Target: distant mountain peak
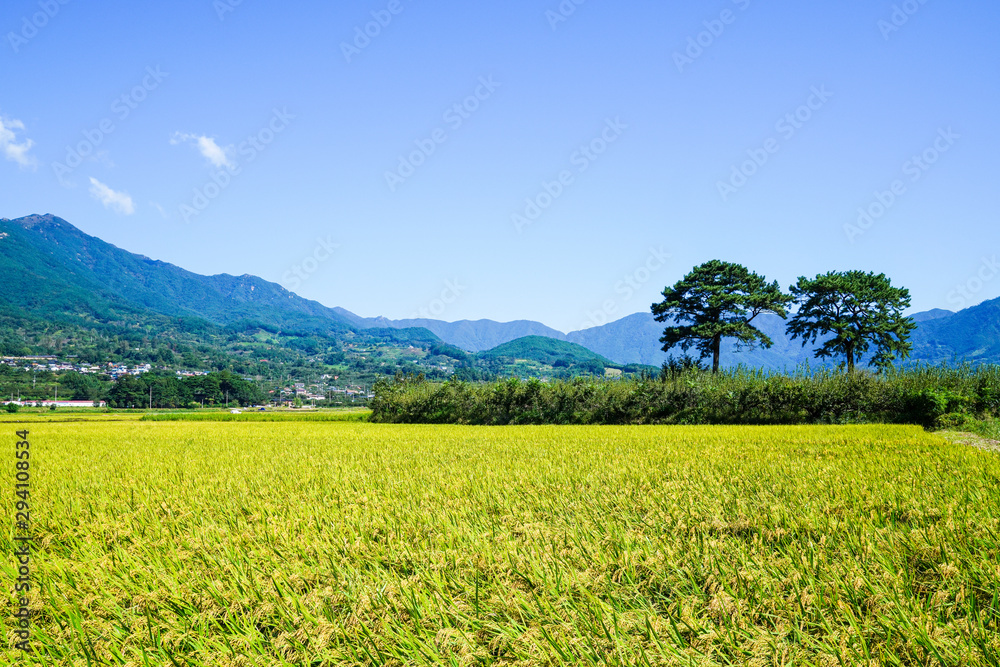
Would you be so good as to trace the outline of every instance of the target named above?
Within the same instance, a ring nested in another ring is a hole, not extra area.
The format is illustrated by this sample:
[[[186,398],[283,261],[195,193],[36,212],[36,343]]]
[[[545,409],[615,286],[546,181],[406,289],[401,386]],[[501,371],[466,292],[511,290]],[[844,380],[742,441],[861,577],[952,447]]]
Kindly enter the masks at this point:
[[[937,308],[926,311],[917,313],[910,316],[910,319],[917,323],[930,321],[947,317],[949,317],[955,314],[953,311]]]
[[[60,218],[51,214],[34,214],[12,220],[4,218],[3,220],[7,222],[12,222],[26,228],[30,228],[41,225],[53,225],[60,226],[70,224]]]

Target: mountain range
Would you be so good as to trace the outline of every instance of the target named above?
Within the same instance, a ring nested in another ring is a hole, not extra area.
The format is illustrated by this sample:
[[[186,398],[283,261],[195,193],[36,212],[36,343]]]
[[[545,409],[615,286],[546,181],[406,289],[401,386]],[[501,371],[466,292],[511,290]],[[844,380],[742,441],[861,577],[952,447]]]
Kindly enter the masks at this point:
[[[333,309],[295,295],[279,285],[251,275],[235,276],[228,275],[202,276],[167,263],[131,253],[84,233],[66,221],[51,215],[34,215],[14,220],[0,219],[0,273],[5,285],[2,307],[22,313],[55,313],[87,316],[148,310],[165,316],[200,318],[219,325],[230,325],[245,319],[279,327],[322,330],[350,328],[350,324]]]
[[[560,332],[533,321],[496,322],[489,320],[446,322],[435,320],[389,320],[385,318],[361,318],[346,311],[338,309],[353,325],[360,327],[421,327],[430,331],[447,343],[471,352],[480,352],[526,336],[541,336],[577,344],[619,364],[638,364],[659,366],[671,356],[662,350],[659,340],[665,325],[656,321],[651,313],[636,313],[607,324],[569,333]],[[968,361],[975,363],[1000,363],[1000,298],[957,312],[939,309],[915,313],[910,316],[918,325],[911,338],[913,346],[909,362],[938,364]],[[776,370],[792,369],[806,363],[818,368],[835,362],[814,359],[814,345],[801,345],[801,340],[790,340],[785,332],[786,321],[775,315],[763,315],[753,323],[773,340],[772,348],[740,349],[736,343],[728,345],[722,356],[723,365],[730,368],[739,365]]]
[[[650,313],[637,313],[601,326],[564,334],[538,322],[525,320],[502,323],[489,320],[449,322],[429,319],[390,320],[382,317],[369,318],[300,297],[277,284],[252,275],[198,275],[168,263],[133,254],[83,232],[54,215],[33,215],[17,219],[0,219],[0,314],[16,317],[91,322],[157,317],[236,329],[259,327],[325,336],[350,335],[367,332],[376,339],[439,341],[489,360],[516,353],[554,363],[558,358],[656,366],[668,359],[659,342],[664,325],[655,321]],[[1000,363],[1000,298],[955,313],[939,309],[911,315],[918,325],[913,335],[912,361],[935,363],[958,361]],[[754,322],[775,341],[771,349],[742,349],[733,344],[723,352],[723,364],[787,370],[812,359],[812,349],[786,337],[784,320],[769,314]],[[515,347],[500,348],[520,339],[527,339]],[[553,348],[545,339],[567,344]],[[590,355],[582,353],[575,346],[586,348]]]

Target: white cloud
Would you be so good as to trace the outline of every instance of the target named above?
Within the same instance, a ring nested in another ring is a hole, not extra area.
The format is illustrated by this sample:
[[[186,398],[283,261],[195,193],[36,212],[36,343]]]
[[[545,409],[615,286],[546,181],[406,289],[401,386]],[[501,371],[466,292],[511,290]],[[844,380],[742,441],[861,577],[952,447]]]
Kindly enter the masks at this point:
[[[214,138],[209,137],[202,135],[189,134],[177,132],[171,139],[171,144],[175,145],[183,142],[193,144],[199,151],[210,163],[216,167],[227,167],[231,169],[235,166],[229,155],[234,151],[232,146],[223,148],[217,144]]]
[[[38,163],[34,156],[28,155],[28,151],[34,146],[34,142],[26,137],[18,143],[17,131],[25,131],[25,126],[21,121],[0,116],[0,151],[8,160],[16,162],[23,168],[29,167],[34,168]]]
[[[90,181],[91,184],[90,191],[91,196],[102,203],[106,207],[125,215],[132,215],[135,211],[135,207],[132,198],[127,194],[123,192],[117,192],[91,176]]]

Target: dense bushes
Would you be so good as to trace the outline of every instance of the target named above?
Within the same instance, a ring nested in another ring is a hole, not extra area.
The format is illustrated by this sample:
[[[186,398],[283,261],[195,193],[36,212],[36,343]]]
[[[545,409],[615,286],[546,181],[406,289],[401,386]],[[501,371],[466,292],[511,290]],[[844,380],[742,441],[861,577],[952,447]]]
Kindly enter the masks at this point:
[[[231,402],[245,407],[263,402],[266,398],[261,388],[256,384],[226,371],[201,376],[181,378],[170,375],[157,375],[152,373],[122,376],[113,386],[108,395],[108,406],[115,408],[143,408],[149,406],[157,408],[199,407],[203,403],[210,405],[218,405]]]
[[[621,381],[590,379],[548,382],[513,379],[477,384],[453,380],[441,385],[410,376],[376,383],[372,421],[391,423],[526,424],[793,424],[874,422],[918,424],[932,428],[943,415],[963,414],[972,417],[988,417],[1000,414],[1000,367],[920,367],[878,373],[801,372],[789,375],[739,369],[714,375],[695,368],[639,379]]]

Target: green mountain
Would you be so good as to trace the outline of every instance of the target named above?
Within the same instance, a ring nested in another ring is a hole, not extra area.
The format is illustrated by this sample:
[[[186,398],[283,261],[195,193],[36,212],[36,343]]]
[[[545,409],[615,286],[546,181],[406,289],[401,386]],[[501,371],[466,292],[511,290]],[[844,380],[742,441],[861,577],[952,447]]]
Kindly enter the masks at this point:
[[[958,312],[922,321],[913,335],[913,359],[933,363],[953,362],[1000,363],[1000,297]]]
[[[167,263],[130,253],[82,232],[64,220],[51,215],[34,215],[14,220],[0,220],[0,250],[0,279],[6,284],[4,305],[18,313],[65,317],[71,315],[99,319],[146,311],[173,317],[199,318],[218,325],[246,322],[274,327],[327,333],[352,329],[348,321],[332,309],[295,295],[279,285],[251,276],[201,276]]]
[[[579,375],[604,375],[608,372],[622,371],[626,373],[659,372],[657,367],[634,364],[625,365],[616,363],[580,345],[542,336],[526,336],[505,343],[476,355],[483,367],[504,369],[497,374],[550,377],[573,377]]]
[[[553,366],[561,361],[567,365],[593,362],[597,362],[607,366],[616,366],[613,362],[579,345],[541,336],[527,336],[503,344],[485,352],[481,352],[478,356],[483,359],[498,359],[505,358],[530,360]]]
[[[263,379],[316,380],[326,375],[348,382],[369,384],[381,375],[402,371],[441,379],[453,373],[457,362],[430,351],[442,342],[426,329],[356,329],[334,310],[295,295],[280,286],[253,276],[201,276],[172,265],[128,252],[86,234],[59,217],[34,215],[14,220],[0,220],[0,356],[56,355],[88,364],[152,364],[155,368],[234,372]]]

